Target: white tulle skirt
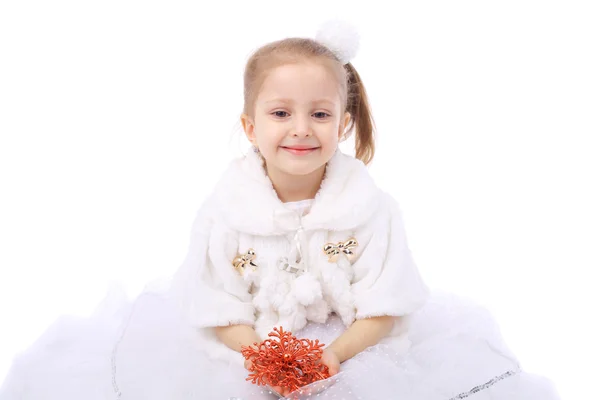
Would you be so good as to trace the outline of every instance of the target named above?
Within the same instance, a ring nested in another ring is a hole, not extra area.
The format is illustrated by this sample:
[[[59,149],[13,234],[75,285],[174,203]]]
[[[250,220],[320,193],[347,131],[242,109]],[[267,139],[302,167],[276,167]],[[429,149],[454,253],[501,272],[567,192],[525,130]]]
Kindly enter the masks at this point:
[[[117,294],[111,295],[90,319],[61,318],[29,349],[17,357],[0,390],[0,400],[105,400],[109,399],[138,400],[233,400],[277,399],[277,395],[246,381],[248,372],[238,363],[210,360],[200,347],[198,333],[183,324],[165,297],[158,292],[142,294],[135,302],[128,302]],[[412,344],[408,352],[396,353],[389,347],[381,344],[370,348],[343,364],[340,373],[327,380],[315,383],[288,397],[298,399],[322,399],[483,400],[551,400],[559,399],[550,380],[521,371],[516,359],[506,347],[492,318],[484,309],[451,295],[434,294],[428,303],[413,316],[408,337]],[[332,316],[326,324],[308,324],[296,337],[320,338],[323,343],[330,343],[344,328],[338,317]]]

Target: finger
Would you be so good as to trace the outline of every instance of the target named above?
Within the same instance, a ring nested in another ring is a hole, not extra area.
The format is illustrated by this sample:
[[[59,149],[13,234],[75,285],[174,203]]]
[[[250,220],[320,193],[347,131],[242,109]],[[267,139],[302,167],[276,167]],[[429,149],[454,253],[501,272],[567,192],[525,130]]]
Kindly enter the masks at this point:
[[[274,386],[276,387],[272,387],[272,389],[281,395],[283,395],[283,388],[279,386]]]

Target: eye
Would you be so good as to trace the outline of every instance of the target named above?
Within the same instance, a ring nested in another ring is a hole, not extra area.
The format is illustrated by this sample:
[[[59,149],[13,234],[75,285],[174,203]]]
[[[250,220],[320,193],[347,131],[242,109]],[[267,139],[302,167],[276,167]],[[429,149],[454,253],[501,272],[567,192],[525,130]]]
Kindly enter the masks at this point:
[[[316,118],[321,119],[327,118],[331,115],[325,112],[317,112],[313,114]]]
[[[287,112],[283,111],[276,111],[272,113],[271,114],[279,118],[284,118],[288,116],[289,114]]]

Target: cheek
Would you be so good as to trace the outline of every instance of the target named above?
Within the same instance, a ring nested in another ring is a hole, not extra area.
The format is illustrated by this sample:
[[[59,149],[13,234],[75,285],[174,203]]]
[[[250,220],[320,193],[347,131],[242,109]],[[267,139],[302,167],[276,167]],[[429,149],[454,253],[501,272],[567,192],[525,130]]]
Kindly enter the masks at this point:
[[[259,147],[263,148],[264,152],[270,152],[277,147],[282,138],[284,130],[281,129],[281,126],[271,121],[261,121],[262,123],[256,125],[256,136]]]
[[[338,139],[339,132],[340,126],[338,123],[333,122],[333,123],[326,125],[328,126],[323,126],[320,130],[320,137],[321,141],[329,143],[337,143]]]

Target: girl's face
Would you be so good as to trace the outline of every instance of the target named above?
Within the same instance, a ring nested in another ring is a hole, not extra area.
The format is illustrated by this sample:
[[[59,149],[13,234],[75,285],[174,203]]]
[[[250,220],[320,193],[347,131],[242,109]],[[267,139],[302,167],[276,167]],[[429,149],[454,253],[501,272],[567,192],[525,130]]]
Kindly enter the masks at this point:
[[[316,63],[308,62],[282,65],[270,71],[264,81],[256,100],[254,118],[244,115],[242,121],[247,137],[260,151],[266,162],[268,171],[286,175],[307,175],[324,167],[333,155],[350,119],[350,115],[343,112],[338,82],[333,74],[325,67]]]

